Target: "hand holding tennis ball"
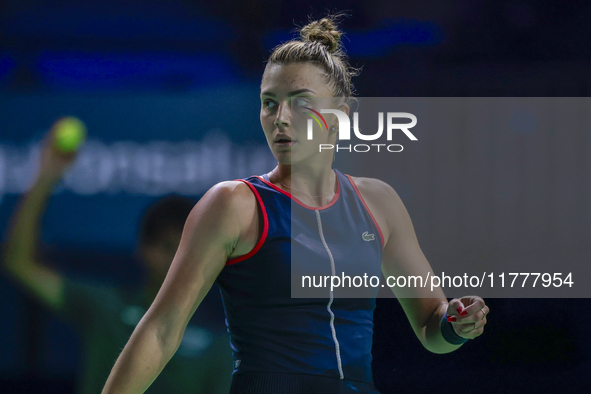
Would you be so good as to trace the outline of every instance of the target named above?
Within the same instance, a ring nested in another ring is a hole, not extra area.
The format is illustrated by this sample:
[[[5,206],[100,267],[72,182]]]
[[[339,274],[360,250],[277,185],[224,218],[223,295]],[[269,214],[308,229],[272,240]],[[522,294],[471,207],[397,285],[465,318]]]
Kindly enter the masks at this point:
[[[72,164],[76,157],[79,149],[86,137],[86,128],[84,124],[80,119],[73,117],[62,117],[55,122],[46,136],[42,145],[40,164],[38,179],[42,181],[46,181],[52,184],[59,181],[69,166]]]
[[[54,145],[60,152],[67,153],[71,153],[77,151],[79,147],[84,141],[86,137],[86,126],[81,120],[75,117],[63,117],[56,122],[53,127],[54,131]]]

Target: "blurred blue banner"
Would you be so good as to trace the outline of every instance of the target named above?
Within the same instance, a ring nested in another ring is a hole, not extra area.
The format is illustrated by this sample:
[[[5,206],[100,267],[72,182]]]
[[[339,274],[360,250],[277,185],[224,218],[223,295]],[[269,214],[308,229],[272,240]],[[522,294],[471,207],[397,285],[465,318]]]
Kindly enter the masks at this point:
[[[92,94],[44,95],[0,95],[2,125],[0,141],[0,226],[5,227],[17,196],[26,191],[36,175],[42,138],[57,118],[66,115],[77,116],[87,124],[89,139],[81,149],[74,164],[58,187],[48,209],[44,235],[47,242],[86,245],[111,245],[128,249],[134,246],[136,225],[142,210],[155,197],[171,193],[199,197],[217,182],[244,177],[270,170],[274,163],[259,123],[259,102],[257,85],[207,90],[184,95],[147,95],[129,94],[113,96]]]

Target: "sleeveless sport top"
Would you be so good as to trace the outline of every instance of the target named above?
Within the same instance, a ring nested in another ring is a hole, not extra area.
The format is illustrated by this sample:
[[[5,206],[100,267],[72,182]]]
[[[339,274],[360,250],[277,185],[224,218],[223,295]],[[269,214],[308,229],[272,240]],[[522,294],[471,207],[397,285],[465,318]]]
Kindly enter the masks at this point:
[[[250,253],[228,261],[217,279],[221,291],[234,359],[234,375],[250,372],[301,373],[367,383],[372,383],[371,356],[376,287],[368,288],[365,298],[337,298],[331,292],[330,285],[313,291],[324,294],[319,298],[291,298],[292,270],[292,257],[299,260],[293,262],[311,275],[363,275],[380,277],[383,235],[350,176],[336,170],[336,193],[331,202],[323,207],[309,207],[271,183],[266,176],[253,176],[240,180],[249,186],[255,195],[262,213],[264,224],[261,238]]]

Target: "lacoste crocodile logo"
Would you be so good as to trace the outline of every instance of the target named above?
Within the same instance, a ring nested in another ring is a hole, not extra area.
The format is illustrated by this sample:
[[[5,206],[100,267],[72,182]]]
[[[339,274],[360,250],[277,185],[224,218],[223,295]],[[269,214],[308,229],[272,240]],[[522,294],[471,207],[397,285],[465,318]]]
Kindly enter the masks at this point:
[[[369,234],[368,231],[367,231],[362,234],[363,241],[369,241],[367,242],[375,240],[375,238],[374,234]]]

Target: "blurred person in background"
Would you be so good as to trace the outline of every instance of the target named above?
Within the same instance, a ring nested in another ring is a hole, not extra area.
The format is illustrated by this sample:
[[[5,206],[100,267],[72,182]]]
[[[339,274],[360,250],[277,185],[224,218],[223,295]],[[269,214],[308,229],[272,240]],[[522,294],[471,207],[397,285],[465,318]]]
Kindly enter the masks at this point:
[[[186,219],[195,204],[194,199],[178,196],[168,196],[159,200],[148,208],[140,224],[138,250],[146,272],[146,281],[135,290],[126,290],[104,284],[70,278],[43,264],[43,257],[38,255],[40,223],[48,200],[54,187],[75,158],[76,153],[62,153],[53,146],[54,130],[48,133],[42,149],[39,172],[31,188],[23,197],[13,217],[6,245],[4,264],[7,272],[33,297],[66,320],[75,324],[80,331],[83,347],[83,367],[77,386],[77,393],[87,394],[100,392],[119,353],[129,338],[138,322],[153,301],[165,277],[178,246]],[[228,393],[231,381],[232,359],[223,322],[216,322],[204,315],[197,318],[198,325],[189,323],[174,358],[147,392],[151,393]]]

